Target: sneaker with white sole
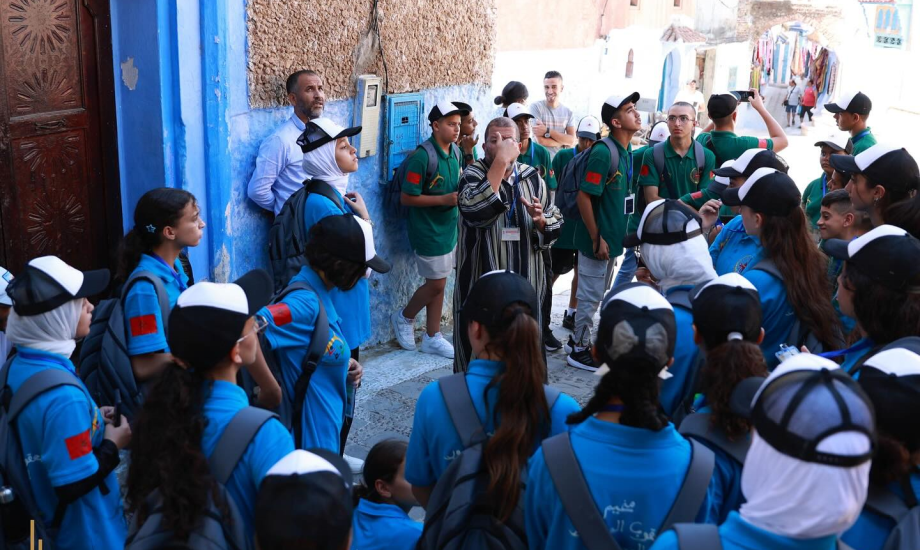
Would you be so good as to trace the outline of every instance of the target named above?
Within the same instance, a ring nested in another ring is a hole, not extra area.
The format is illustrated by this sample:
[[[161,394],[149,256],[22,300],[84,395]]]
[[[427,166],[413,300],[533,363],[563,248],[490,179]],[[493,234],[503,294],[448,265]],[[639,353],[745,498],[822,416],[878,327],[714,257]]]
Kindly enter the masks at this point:
[[[421,352],[437,355],[447,358],[452,359],[454,358],[454,348],[451,343],[446,340],[440,332],[431,337],[429,337],[426,332],[423,334],[420,349]]]
[[[348,464],[354,476],[359,476],[362,474],[365,462],[364,460],[344,454],[343,453],[342,457]]]
[[[563,328],[574,332],[575,328],[575,314],[573,311],[570,315],[567,310],[564,314],[562,325]]]
[[[572,353],[576,346],[574,338],[570,335],[567,341],[563,347],[564,352],[568,355]]]
[[[544,346],[545,350],[549,352],[553,352],[559,350],[564,345],[557,339],[549,328],[544,328]]]
[[[395,311],[391,317],[391,323],[398,343],[404,350],[413,351],[417,350],[414,336],[414,321],[406,319],[403,315],[401,311]]]
[[[579,347],[575,347],[573,351],[567,356],[567,364],[572,367],[592,372],[596,372],[598,368],[591,353],[592,351],[591,346],[583,348]]]

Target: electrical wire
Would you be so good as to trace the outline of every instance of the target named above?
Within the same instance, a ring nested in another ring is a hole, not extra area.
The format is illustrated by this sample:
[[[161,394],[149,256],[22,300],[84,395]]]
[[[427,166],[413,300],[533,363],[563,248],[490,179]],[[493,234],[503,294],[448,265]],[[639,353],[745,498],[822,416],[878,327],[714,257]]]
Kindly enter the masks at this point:
[[[388,70],[380,33],[379,28],[379,11],[378,6],[379,0],[374,0],[373,3],[372,13],[371,30],[376,35],[378,47],[383,65],[384,71],[384,94],[387,94],[389,90],[388,81]]]

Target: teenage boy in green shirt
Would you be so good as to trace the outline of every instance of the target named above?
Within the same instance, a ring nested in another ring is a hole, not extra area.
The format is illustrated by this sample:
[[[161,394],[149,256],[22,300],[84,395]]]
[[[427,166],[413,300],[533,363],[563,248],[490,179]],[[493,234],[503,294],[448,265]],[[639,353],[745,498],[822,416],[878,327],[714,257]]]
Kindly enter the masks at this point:
[[[464,168],[478,159],[478,154],[476,147],[479,141],[479,135],[475,133],[478,126],[478,122],[474,114],[471,110],[467,115],[461,117],[460,133],[456,143],[460,148],[463,155],[463,166]]]
[[[449,358],[454,356],[453,346],[439,331],[447,278],[454,266],[454,252],[457,241],[457,225],[458,221],[457,194],[461,166],[451,149],[460,134],[461,118],[470,113],[471,108],[464,103],[443,101],[434,106],[428,116],[432,131],[431,141],[438,156],[438,170],[432,179],[427,177],[428,154],[422,146],[418,147],[410,159],[402,185],[401,203],[409,207],[408,230],[410,244],[415,253],[419,275],[427,280],[416,290],[406,307],[393,313],[391,321],[398,343],[405,349],[415,351],[414,320],[422,308],[426,309],[426,332],[422,338],[421,351]]]
[[[630,210],[627,197],[634,170],[630,141],[634,134],[641,129],[641,117],[635,106],[640,97],[638,91],[624,96],[611,96],[603,103],[600,119],[610,128],[610,136],[619,154],[619,164],[612,168],[612,159],[608,146],[595,146],[591,150],[584,177],[580,184],[577,202],[582,221],[576,229],[575,244],[579,252],[579,282],[577,294],[578,302],[575,323],[575,346],[566,361],[571,366],[591,371],[598,370],[591,353],[593,317],[611,281],[615,258],[623,252],[622,243]]]
[[[738,95],[734,92],[710,95],[707,107],[712,123],[696,139],[715,153],[715,163],[721,166],[725,161],[737,159],[745,150],[759,148],[780,152],[788,146],[788,139],[783,129],[764,106],[763,98],[756,89],[751,89],[750,105],[761,117],[766,125],[770,138],[766,139],[749,136],[739,136],[734,133],[737,117]]]
[[[850,133],[853,145],[852,156],[856,156],[878,143],[867,124],[867,119],[871,111],[872,105],[871,100],[861,92],[852,92],[844,95],[838,102],[824,104],[824,108],[829,112],[833,113],[839,129]]]
[[[838,137],[816,142],[815,146],[820,148],[820,155],[819,160],[822,171],[822,175],[808,184],[802,194],[802,206],[808,219],[813,234],[818,234],[818,223],[822,210],[821,206],[822,200],[829,190],[833,190],[832,178],[834,170],[830,163],[830,155],[839,154],[851,155],[853,148],[852,140],[845,138]]]

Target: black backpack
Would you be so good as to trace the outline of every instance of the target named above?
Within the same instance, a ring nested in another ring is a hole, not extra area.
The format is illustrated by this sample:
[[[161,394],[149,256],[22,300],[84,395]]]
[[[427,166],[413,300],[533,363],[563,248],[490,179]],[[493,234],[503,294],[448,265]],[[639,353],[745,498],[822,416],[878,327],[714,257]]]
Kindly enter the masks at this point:
[[[678,550],[722,550],[722,544],[718,525],[683,523],[671,526],[678,538]],[[837,540],[837,550],[854,550],[841,540]]]
[[[137,515],[132,519],[125,545],[125,550],[155,550],[166,547],[179,547],[191,550],[247,550],[253,547],[252,541],[245,534],[243,521],[233,497],[227,492],[226,485],[233,471],[262,426],[276,415],[268,411],[253,407],[247,407],[236,413],[221,435],[209,460],[209,467],[218,487],[218,492],[226,506],[230,518],[223,515],[213,499],[209,499],[208,508],[202,515],[197,526],[186,541],[175,541],[172,533],[164,523],[162,512],[162,495],[157,489],[146,498],[150,513],[142,525],[137,526]]]
[[[620,546],[612,534],[596,505],[571,444],[570,434],[566,432],[545,440],[543,446],[545,463],[566,513],[575,528],[582,543],[589,550],[621,550]],[[701,444],[689,439],[692,450],[691,461],[682,485],[670,510],[658,532],[670,529],[674,523],[694,521],[706,497],[715,462],[714,453]]]
[[[277,412],[279,419],[286,428],[293,431],[295,448],[302,449],[303,418],[302,414],[307,392],[312,377],[325,352],[329,339],[329,323],[322,301],[318,300],[319,310],[310,346],[301,363],[301,373],[295,383],[293,396],[283,392],[282,402]],[[279,385],[284,388],[280,359],[270,345],[264,332],[259,334],[259,343],[268,366]],[[306,281],[298,281],[289,285],[273,297],[269,305],[277,304],[294,291],[306,290],[316,292]],[[250,397],[252,403],[255,399],[255,382],[246,369],[241,369],[239,374],[241,385]]]
[[[900,484],[905,493],[906,502],[887,488],[870,484],[866,508],[877,514],[890,519],[895,525],[882,546],[882,550],[915,550],[920,548],[920,506],[910,483],[910,479],[908,478]]]
[[[386,207],[394,212],[400,214],[403,218],[407,215],[408,207],[401,205],[402,183],[405,179],[410,159],[419,148],[425,150],[428,160],[424,182],[420,182],[421,186],[430,182],[436,177],[438,170],[438,162],[439,156],[434,144],[430,140],[426,140],[417,146],[413,152],[408,154],[398,167],[393,170],[393,174],[387,185],[384,202]],[[462,151],[454,142],[450,144],[450,153],[458,162],[461,172],[464,167]]]
[[[711,424],[712,413],[693,413],[685,417],[679,426],[679,432],[686,437],[695,439],[709,443],[721,450],[743,465],[745,462],[746,456],[751,444],[751,440],[747,438],[739,439],[735,441],[730,440],[722,430]]]
[[[482,453],[488,437],[475,409],[464,374],[460,373],[440,378],[438,384],[454,426],[460,436],[464,449],[451,463],[436,483],[427,506],[425,526],[417,546],[417,550],[527,550],[527,545],[522,506],[523,492],[517,508],[507,521],[499,522],[491,513],[493,506],[487,500],[486,489],[490,478],[482,462]],[[551,410],[559,395],[559,390],[544,385],[545,396]]]
[[[275,292],[280,292],[307,262],[305,252],[307,237],[304,218],[306,201],[310,193],[316,193],[329,199],[345,213],[350,213],[343,204],[336,190],[323,180],[305,180],[304,185],[289,197],[274,220],[270,229],[268,246],[271,272],[273,279]]]
[[[698,391],[699,379],[699,374],[705,362],[704,354],[701,349],[697,355],[696,359],[690,367],[692,370],[689,387],[691,391],[681,399],[674,411],[667,411],[672,422],[676,426],[680,426],[684,419],[694,411],[693,406],[695,395]],[[680,307],[692,313],[692,307],[689,290],[680,290],[669,293],[666,298],[673,307]]]
[[[566,222],[578,221],[582,219],[577,203],[577,197],[580,190],[580,183],[585,177],[590,154],[594,147],[601,145],[608,147],[611,157],[611,162],[606,178],[610,180],[619,168],[619,152],[617,146],[609,136],[596,142],[589,148],[575,155],[573,159],[566,164],[558,181],[558,188],[555,199],[555,203],[562,213]]]

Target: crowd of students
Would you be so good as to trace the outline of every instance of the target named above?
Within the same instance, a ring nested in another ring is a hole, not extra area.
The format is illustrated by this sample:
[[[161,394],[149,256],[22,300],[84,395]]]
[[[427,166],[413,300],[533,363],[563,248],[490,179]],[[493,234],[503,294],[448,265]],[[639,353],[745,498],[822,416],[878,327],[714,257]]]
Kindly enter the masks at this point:
[[[551,70],[544,81],[546,100],[528,111],[526,86],[512,81],[496,100],[502,112],[485,126],[481,159],[475,114],[465,102],[439,102],[428,115],[433,134],[396,170],[399,201],[408,208],[407,233],[423,283],[389,318],[400,347],[416,350],[414,320],[424,308],[428,318],[419,351],[454,358],[455,374],[430,383],[418,397],[410,440],[383,439],[362,462],[343,454],[362,376],[359,348],[371,334],[368,278],[392,267],[375,252],[372,218],[362,196],[348,187],[359,161],[347,139],[361,132],[323,117],[322,78],[312,71],[298,71],[286,83],[295,115],[262,146],[249,194],[281,218],[296,200],[304,247],[295,271],[278,289],[278,274],[255,269],[231,283],[194,282],[182,251],[199,244],[204,225],[194,195],[178,189],[153,189],[138,200],[113,281],[108,270],[80,271],[53,256],[37,257],[14,276],[0,269],[0,352],[10,357],[0,372],[0,486],[3,533],[7,545],[25,540],[15,521],[32,518],[52,548],[247,548],[278,549],[489,548],[658,550],[672,548],[888,550],[914,548],[920,539],[920,430],[914,420],[920,400],[920,168],[906,149],[877,143],[866,125],[872,102],[860,92],[824,106],[850,135],[818,141],[821,175],[801,194],[778,153],[789,141],[754,89],[749,103],[766,121],[770,139],[735,135],[738,93],[713,94],[706,107],[713,123],[694,139],[697,113],[692,103],[676,102],[643,141],[637,93],[610,96],[598,114],[578,120],[560,102],[563,75]],[[124,334],[124,353],[140,399],[136,411],[92,394],[72,353],[97,327]],[[548,384],[546,353],[564,347],[551,332],[551,288],[557,277],[574,269],[577,275],[562,325],[574,333],[566,345],[567,364],[597,374],[595,392],[583,406]],[[453,344],[440,333],[446,281],[455,274]],[[88,299],[109,290],[115,298],[96,309]],[[425,508],[424,525],[408,516],[414,506]]]

